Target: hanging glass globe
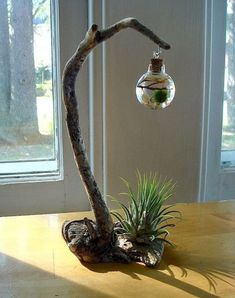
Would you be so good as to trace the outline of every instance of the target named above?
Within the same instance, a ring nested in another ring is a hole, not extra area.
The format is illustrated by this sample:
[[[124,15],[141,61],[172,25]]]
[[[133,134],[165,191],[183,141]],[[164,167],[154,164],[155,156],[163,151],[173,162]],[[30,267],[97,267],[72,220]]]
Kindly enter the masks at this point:
[[[136,93],[138,101],[142,104],[152,109],[162,109],[168,106],[172,101],[174,97],[175,93],[175,85],[172,79],[165,71],[165,66],[162,59],[156,58],[151,59],[151,63],[148,68],[148,71],[143,75],[141,77],[137,83],[136,88]]]

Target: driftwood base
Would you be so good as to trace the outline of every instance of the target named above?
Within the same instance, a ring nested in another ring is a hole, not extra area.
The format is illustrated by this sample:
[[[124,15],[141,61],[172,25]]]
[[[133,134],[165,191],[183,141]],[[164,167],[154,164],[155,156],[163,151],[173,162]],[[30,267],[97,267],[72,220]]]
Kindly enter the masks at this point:
[[[153,267],[157,266],[160,262],[161,261],[164,250],[164,246],[163,242],[159,241],[152,241],[148,243],[150,244],[142,244],[130,241],[129,239],[124,236],[120,235],[117,240],[116,242],[116,246],[122,249],[128,256],[132,261],[145,263],[144,264],[148,267]]]
[[[71,252],[75,254],[80,261],[90,263],[106,263],[110,262],[123,263],[129,263],[132,261],[144,263],[146,266],[151,267],[158,265],[162,257],[164,249],[164,244],[159,241],[153,241],[148,244],[140,244],[131,241],[123,235],[116,236],[115,234],[111,235],[109,242],[98,235],[95,222],[86,218],[83,220],[66,221],[63,225],[62,230],[62,234]]]

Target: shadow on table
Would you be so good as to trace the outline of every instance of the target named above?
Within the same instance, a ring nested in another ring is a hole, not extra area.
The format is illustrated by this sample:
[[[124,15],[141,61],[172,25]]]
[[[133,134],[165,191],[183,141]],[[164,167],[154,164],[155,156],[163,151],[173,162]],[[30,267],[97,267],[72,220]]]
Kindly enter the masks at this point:
[[[112,296],[103,293],[92,289],[92,288],[84,286],[69,280],[63,277],[58,276],[50,272],[48,272],[33,265],[28,264],[0,252],[0,297],[8,298],[9,297],[25,298],[30,297],[30,298],[37,297],[84,297],[107,298],[111,298]]]
[[[228,262],[223,262],[223,259],[219,260],[215,260],[211,258],[204,258],[200,256],[192,255],[186,253],[182,254],[170,248],[166,248],[164,257],[158,268],[147,268],[143,265],[138,263],[134,263],[130,265],[122,264],[84,264],[89,270],[101,273],[112,271],[119,271],[132,277],[132,278],[141,280],[140,275],[146,276],[182,290],[197,297],[217,297],[216,292],[217,281],[221,281],[235,288],[227,279],[234,280],[235,278],[235,271],[234,264],[228,265]],[[187,277],[189,277],[189,271],[196,272],[204,277],[208,281],[209,287],[209,292],[195,285],[191,284]],[[176,278],[172,266],[178,267],[181,271],[181,277],[185,277],[185,281]],[[214,291],[214,294],[210,293]]]
[[[159,269],[166,269],[173,277],[174,275],[169,265],[177,266],[181,271],[181,277],[188,277],[188,270],[196,272],[204,277],[208,282],[209,286],[209,290],[216,292],[217,281],[221,281],[235,288],[235,284],[228,281],[228,279],[235,280],[235,268],[234,263],[230,263],[221,256],[221,259],[216,259],[212,257],[205,257],[187,253],[181,254],[173,249],[167,248],[166,253],[167,257],[165,257]]]
[[[204,258],[194,255],[180,253],[173,249],[166,249],[165,256],[160,265],[157,269],[153,269],[147,268],[141,264],[135,263],[129,265],[125,264],[83,264],[90,270],[99,273],[105,273],[113,271],[119,271],[137,280],[141,280],[141,275],[153,279],[170,286],[180,289],[186,293],[199,297],[217,297],[216,290],[217,281],[221,281],[233,287],[230,281],[235,279],[235,271],[234,264],[229,264],[221,259],[216,261],[211,258]],[[92,289],[92,287],[82,285],[78,282],[74,282],[59,276],[30,264],[25,263],[6,254],[0,253],[0,297],[15,297],[19,298],[34,297],[85,297],[108,298],[114,297]],[[208,281],[210,290],[215,292],[211,293],[194,284],[190,284],[190,278],[189,280],[190,271],[196,272],[202,275]],[[174,266],[178,267],[177,274],[181,269],[181,277],[185,277],[185,281],[181,279],[177,279]]]

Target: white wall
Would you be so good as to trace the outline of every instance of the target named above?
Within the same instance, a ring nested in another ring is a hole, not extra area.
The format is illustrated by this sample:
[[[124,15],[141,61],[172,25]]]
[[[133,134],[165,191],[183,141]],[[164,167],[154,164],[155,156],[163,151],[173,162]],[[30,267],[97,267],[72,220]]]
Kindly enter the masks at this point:
[[[173,200],[179,202],[190,202],[197,201],[199,177],[201,138],[201,127],[203,92],[203,72],[204,4],[204,0],[127,0],[108,0],[104,11],[107,24],[111,24],[122,18],[130,16],[135,17],[171,44],[172,48],[169,52],[165,51],[161,54],[165,60],[167,72],[173,77],[176,85],[176,98],[170,107],[162,111],[156,111],[148,110],[139,104],[135,97],[135,85],[140,75],[146,71],[152,52],[156,48],[153,43],[140,34],[130,29],[120,34],[107,43],[106,50],[106,73],[107,113],[106,130],[107,152],[106,160],[107,164],[107,193],[115,195],[124,189],[119,177],[125,177],[134,183],[136,169],[143,171],[158,171],[163,177],[167,176],[177,182],[176,194]]]

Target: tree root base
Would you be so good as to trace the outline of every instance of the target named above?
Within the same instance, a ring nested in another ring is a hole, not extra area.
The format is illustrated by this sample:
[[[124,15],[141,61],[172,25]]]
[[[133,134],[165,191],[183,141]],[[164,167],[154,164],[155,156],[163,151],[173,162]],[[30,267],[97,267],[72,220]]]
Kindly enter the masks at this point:
[[[164,244],[160,241],[152,241],[147,244],[142,244],[133,242],[124,235],[115,236],[115,234],[111,235],[109,239],[105,239],[98,235],[95,222],[86,218],[83,220],[66,221],[63,225],[62,230],[62,235],[70,250],[80,261],[88,263],[107,263],[111,262],[120,263],[141,262],[150,267],[155,267],[161,260],[164,250]]]

